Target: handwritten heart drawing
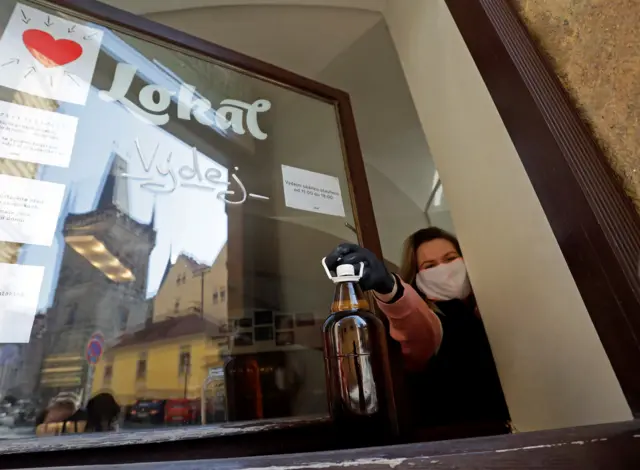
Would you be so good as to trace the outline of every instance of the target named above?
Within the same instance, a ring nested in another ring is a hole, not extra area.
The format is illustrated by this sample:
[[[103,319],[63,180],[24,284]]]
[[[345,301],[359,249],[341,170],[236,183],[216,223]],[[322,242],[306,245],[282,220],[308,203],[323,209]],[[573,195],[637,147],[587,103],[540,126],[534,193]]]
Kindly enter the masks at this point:
[[[31,54],[43,65],[48,68],[60,66],[73,62],[81,56],[83,52],[82,46],[74,41],[66,39],[54,39],[52,35],[44,31],[35,29],[30,29],[23,32],[23,42]]]

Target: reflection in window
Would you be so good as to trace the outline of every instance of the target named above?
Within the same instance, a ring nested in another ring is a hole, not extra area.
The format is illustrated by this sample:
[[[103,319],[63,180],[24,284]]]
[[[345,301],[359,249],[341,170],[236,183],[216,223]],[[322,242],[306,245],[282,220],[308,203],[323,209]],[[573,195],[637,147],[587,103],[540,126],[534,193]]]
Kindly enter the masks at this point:
[[[355,239],[340,216],[294,209],[282,202],[282,164],[338,178],[343,196],[348,192],[340,135],[334,105],[193,56],[101,27],[97,63],[87,77],[90,81],[86,96],[79,103],[23,92],[0,85],[0,101],[18,103],[26,109],[77,119],[75,130],[59,130],[60,142],[72,142],[66,164],[48,165],[10,159],[0,160],[0,175],[65,186],[50,245],[0,242],[0,251],[11,263],[44,266],[45,274],[37,304],[38,322],[48,328],[37,328],[21,352],[25,365],[15,379],[3,377],[2,389],[16,390],[19,398],[43,404],[65,391],[84,397],[108,388],[123,411],[125,430],[165,424],[164,406],[177,400],[194,408],[179,415],[183,423],[200,422],[197,405],[209,370],[223,368],[227,362],[241,356],[255,368],[308,370],[299,392],[282,395],[270,394],[265,378],[265,395],[251,400],[259,416],[282,417],[326,412],[319,334],[300,331],[291,311],[325,312],[333,288],[319,269],[313,269],[328,247]],[[140,107],[139,90],[167,90],[169,98],[165,124],[155,124],[138,119],[124,104],[103,98],[113,83],[117,69],[136,68],[127,98]],[[233,126],[215,120],[215,111],[179,108],[180,87],[212,102],[217,110],[225,107],[223,100],[251,105],[259,100],[273,104],[272,110],[251,116],[241,107],[228,106],[225,115],[241,117]],[[241,400],[231,392],[249,394],[238,377],[223,377],[216,386],[234,407],[241,408]],[[93,368],[85,358],[88,339],[98,332],[104,339],[104,356]],[[12,32],[6,26],[16,1],[6,0],[0,10],[0,43]],[[48,17],[64,31],[60,14],[38,3],[31,25]],[[267,135],[256,139],[248,127],[249,121]],[[209,418],[224,419],[242,414],[211,412]],[[67,19],[83,29],[84,21],[69,15]],[[284,348],[296,339],[304,348]],[[352,214],[348,198],[344,198],[345,213]],[[32,63],[21,59],[20,68]]]
[[[137,362],[136,375],[136,380],[145,380],[147,375],[147,353],[145,352],[146,353],[141,353]]]
[[[75,323],[77,310],[79,305],[75,302],[69,306],[69,308],[68,313],[65,325],[67,326],[72,325]]]
[[[274,336],[273,331],[273,327],[269,326],[260,326],[255,328],[254,332],[256,341],[268,341],[273,340]]]
[[[121,332],[126,330],[129,318],[130,310],[126,307],[120,307],[119,312],[119,329]]]
[[[254,319],[255,325],[269,325],[273,323],[273,312],[271,311],[256,311],[254,314]]]
[[[251,318],[243,318],[235,320],[235,327],[238,328],[252,328],[253,326],[253,319]]]
[[[104,371],[104,376],[103,380],[105,385],[109,385],[111,384],[111,380],[113,376],[113,364],[109,364],[105,366]]]
[[[315,319],[313,314],[311,313],[299,313],[295,315],[296,321],[295,319],[296,325],[296,326],[300,327],[309,326],[313,326],[315,323]]]
[[[294,325],[293,315],[277,315],[275,321],[275,326],[277,330],[289,329],[293,329]]]
[[[276,345],[280,346],[284,346],[293,345],[295,342],[295,333],[292,331],[288,331],[284,332],[277,332],[276,335]]]
[[[251,332],[240,332],[235,335],[234,340],[234,345],[237,346],[249,346],[253,345],[253,333]]]
[[[182,346],[179,356],[179,367],[178,374],[183,375],[188,374],[190,369],[191,363],[191,355],[190,346]]]

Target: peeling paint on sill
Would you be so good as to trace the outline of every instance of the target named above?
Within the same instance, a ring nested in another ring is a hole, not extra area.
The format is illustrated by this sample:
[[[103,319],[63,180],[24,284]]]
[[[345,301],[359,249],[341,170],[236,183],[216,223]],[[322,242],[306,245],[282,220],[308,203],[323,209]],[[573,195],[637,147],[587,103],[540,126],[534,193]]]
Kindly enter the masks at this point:
[[[364,465],[371,465],[386,466],[392,469],[395,468],[408,459],[404,458],[386,459],[384,458],[364,458],[362,459],[339,462],[319,462],[289,466],[280,466],[258,467],[246,468],[242,470],[296,470],[319,469],[323,469],[335,467],[356,467]]]

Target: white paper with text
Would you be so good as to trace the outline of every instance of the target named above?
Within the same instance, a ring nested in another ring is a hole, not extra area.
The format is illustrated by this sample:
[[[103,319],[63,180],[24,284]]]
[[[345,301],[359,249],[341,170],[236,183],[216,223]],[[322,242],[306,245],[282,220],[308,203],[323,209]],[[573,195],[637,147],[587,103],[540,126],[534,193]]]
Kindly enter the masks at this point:
[[[0,101],[0,156],[6,158],[28,162],[65,167],[69,166],[75,139],[78,119],[75,117],[29,107],[17,104]]]
[[[289,166],[282,165],[283,182],[285,201],[286,206],[296,209],[330,215],[344,217],[345,213],[341,193],[339,179],[336,177]]]
[[[44,266],[36,266],[0,263],[0,343],[28,343],[37,310],[38,300],[44,273]]]
[[[0,242],[12,242],[51,246],[65,192],[66,185],[5,175],[0,175]]]

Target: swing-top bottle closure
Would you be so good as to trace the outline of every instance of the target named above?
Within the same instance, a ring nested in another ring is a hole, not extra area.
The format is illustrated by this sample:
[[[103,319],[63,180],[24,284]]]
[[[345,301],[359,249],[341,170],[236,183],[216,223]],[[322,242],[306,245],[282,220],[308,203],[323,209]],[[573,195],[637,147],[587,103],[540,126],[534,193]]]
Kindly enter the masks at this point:
[[[335,275],[334,277],[326,264],[326,258],[322,258],[322,264],[327,275],[330,280],[335,284],[343,282],[359,282],[363,275],[364,271],[364,263],[362,262],[359,263],[359,269],[358,274],[355,273],[355,269],[354,265],[350,264],[342,264],[337,266]]]

